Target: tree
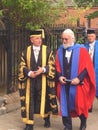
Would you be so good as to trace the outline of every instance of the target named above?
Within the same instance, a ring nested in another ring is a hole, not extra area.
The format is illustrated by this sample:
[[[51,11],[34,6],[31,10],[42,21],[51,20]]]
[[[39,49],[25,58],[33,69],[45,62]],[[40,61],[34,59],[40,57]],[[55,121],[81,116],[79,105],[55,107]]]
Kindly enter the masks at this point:
[[[32,27],[37,28],[42,25],[47,23],[48,25],[48,23],[52,24],[50,23],[55,23],[56,18],[58,17],[61,11],[61,7],[63,11],[63,9],[65,9],[63,2],[63,0],[62,0],[59,2],[54,2],[54,0],[3,0],[1,1],[0,2],[0,9],[4,10],[4,16],[8,17],[8,19],[12,22],[18,27],[22,27],[31,28],[33,29],[34,28]],[[57,3],[55,4],[53,6],[53,3]]]
[[[87,11],[89,10],[94,6],[98,6],[98,0],[72,0],[72,2],[75,14],[75,17],[73,17],[73,13],[71,12],[70,12],[69,8],[66,9],[65,14],[67,21],[69,24],[70,25],[72,26],[78,24],[79,22],[80,17],[84,14],[85,14],[87,19],[92,19],[98,17],[98,11],[96,11],[90,14],[86,15]]]
[[[73,2],[77,4],[78,7],[81,7],[89,5],[96,6],[97,5],[98,7],[98,0],[72,0]]]
[[[65,14],[67,21],[69,24],[69,25],[73,26],[79,23],[79,20],[84,13],[85,15],[87,11],[92,7],[92,3],[89,3],[86,1],[85,5],[86,3],[85,7],[84,5],[83,7],[84,3],[81,3],[85,0],[80,1],[82,0],[77,1],[79,0],[72,0],[73,7],[74,11],[74,13],[70,12],[69,7],[66,9]],[[75,13],[75,17],[74,15]],[[88,4],[87,5],[87,3],[88,3]]]
[[[87,7],[87,6],[91,8],[91,7],[96,6],[98,6],[98,0],[73,0],[74,3],[76,3],[77,7],[81,8],[82,7]],[[86,16],[86,18],[91,19],[97,18],[98,16],[98,11],[94,11],[96,12],[91,13]]]

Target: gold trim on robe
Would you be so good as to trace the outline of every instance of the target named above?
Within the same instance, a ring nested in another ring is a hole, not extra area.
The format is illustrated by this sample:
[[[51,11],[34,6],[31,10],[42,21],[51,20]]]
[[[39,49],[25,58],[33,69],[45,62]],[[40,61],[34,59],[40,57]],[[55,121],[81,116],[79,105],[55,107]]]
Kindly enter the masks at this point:
[[[44,74],[42,74],[42,88],[41,101],[41,106],[40,113],[42,116],[43,117],[44,117],[45,109],[45,104],[46,90],[46,75]],[[46,46],[43,45],[42,48],[42,67],[46,66]]]

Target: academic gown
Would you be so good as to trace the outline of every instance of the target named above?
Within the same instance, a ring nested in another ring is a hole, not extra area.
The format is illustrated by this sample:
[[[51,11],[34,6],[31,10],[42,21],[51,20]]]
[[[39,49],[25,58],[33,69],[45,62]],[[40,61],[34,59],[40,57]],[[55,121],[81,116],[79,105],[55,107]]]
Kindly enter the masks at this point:
[[[70,85],[69,88],[69,100],[68,98],[68,94],[66,90],[67,90],[66,87],[68,86],[60,84],[60,83],[58,80],[57,87],[57,96],[60,103],[60,115],[64,116],[68,116],[71,115],[72,117],[76,117],[82,114],[87,118],[88,116],[88,111],[91,107],[94,100],[94,99],[96,88],[95,76],[93,64],[89,55],[89,54],[85,48],[78,44],[75,44],[73,48],[72,47],[72,51],[71,66],[70,77],[68,78],[72,79],[78,77],[78,76],[85,68],[87,71],[88,76],[85,77],[82,85]],[[62,45],[61,45],[57,52],[56,57],[56,67],[57,73],[58,73],[63,76],[64,76],[65,70],[64,61],[63,49],[64,49]],[[70,107],[70,108],[68,107],[69,105]]]
[[[95,70],[96,78],[96,96],[98,99],[98,40],[96,40],[95,43],[94,50],[94,54],[93,61]],[[85,45],[88,51],[89,51],[89,44],[88,41]]]
[[[43,117],[43,118],[48,116],[55,107],[57,111],[57,106],[55,88],[55,64],[54,66],[55,60],[53,54],[53,52],[50,53],[50,52],[45,45],[42,45],[40,50],[38,58],[38,62],[36,63],[32,46],[28,46],[27,48],[22,54],[19,66],[19,78],[18,76],[19,82],[19,90],[20,94],[21,108],[22,120],[27,124],[34,124],[34,114],[36,114],[38,116]],[[31,71],[36,71],[38,68],[38,66],[45,67],[46,71],[46,72],[40,75],[35,78],[32,78],[28,77],[28,72]],[[55,115],[55,110],[54,113]]]

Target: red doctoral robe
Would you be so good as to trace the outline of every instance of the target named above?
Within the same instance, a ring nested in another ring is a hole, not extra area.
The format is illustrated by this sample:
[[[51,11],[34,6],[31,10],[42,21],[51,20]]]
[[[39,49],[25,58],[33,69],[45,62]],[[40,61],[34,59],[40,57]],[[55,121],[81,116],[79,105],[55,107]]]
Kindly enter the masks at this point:
[[[87,73],[88,75],[85,77],[83,81],[85,83],[82,85],[78,85],[75,87],[74,88],[76,89],[76,93],[74,94],[75,100],[74,102],[75,106],[74,104],[74,109],[69,111],[71,112],[70,113],[72,117],[76,117],[82,114],[84,114],[87,119],[88,115],[88,111],[91,107],[93,103],[96,91],[96,87],[95,74],[93,64],[89,55],[86,49],[82,47],[80,47],[79,56],[79,60],[75,59],[75,63],[78,62],[77,69],[77,74],[76,78],[86,67]],[[56,57],[56,70],[57,72],[62,74],[64,70],[63,71],[62,66],[60,62],[62,62],[62,55],[63,51],[62,47],[60,47],[57,52]],[[58,80],[57,87],[57,96],[59,100],[60,104],[60,114],[63,116],[67,116],[65,115],[67,114],[63,115],[62,110],[64,111],[66,111],[62,109],[67,109],[63,107],[65,106],[62,106],[61,101],[61,100],[65,100],[64,102],[66,105],[66,100],[61,98],[63,93],[64,92],[60,90],[62,90],[62,86]],[[74,50],[73,48],[73,55],[77,50],[77,46]],[[72,105],[71,102],[69,102],[70,106]],[[72,59],[76,56],[75,55],[71,57],[73,58]],[[70,90],[68,91],[71,91],[71,87]],[[75,67],[74,70],[76,69]],[[71,66],[72,68],[72,65]]]

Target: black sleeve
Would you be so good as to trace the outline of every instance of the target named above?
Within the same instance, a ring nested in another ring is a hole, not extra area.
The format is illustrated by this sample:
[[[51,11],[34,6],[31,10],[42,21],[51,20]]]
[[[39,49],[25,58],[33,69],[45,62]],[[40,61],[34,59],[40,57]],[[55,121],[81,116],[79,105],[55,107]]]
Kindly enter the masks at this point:
[[[56,71],[56,80],[59,80],[60,76],[62,76],[62,74]]]
[[[28,74],[30,70],[26,67],[23,69],[24,76],[28,77]]]
[[[87,76],[87,72],[86,67],[78,76],[79,80],[82,81],[83,81],[83,79]]]

